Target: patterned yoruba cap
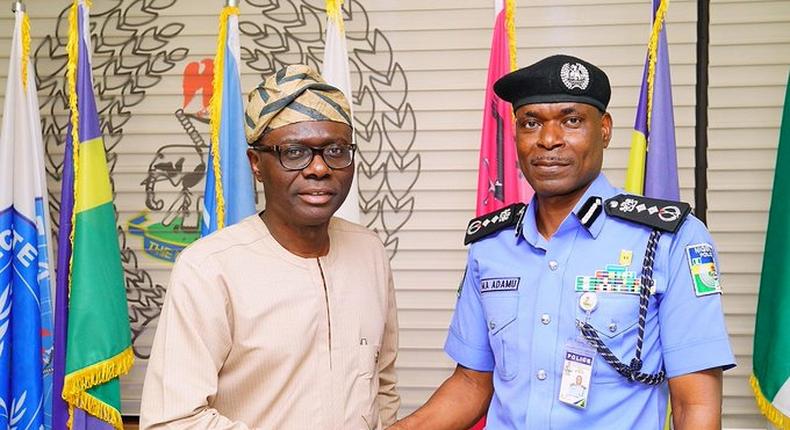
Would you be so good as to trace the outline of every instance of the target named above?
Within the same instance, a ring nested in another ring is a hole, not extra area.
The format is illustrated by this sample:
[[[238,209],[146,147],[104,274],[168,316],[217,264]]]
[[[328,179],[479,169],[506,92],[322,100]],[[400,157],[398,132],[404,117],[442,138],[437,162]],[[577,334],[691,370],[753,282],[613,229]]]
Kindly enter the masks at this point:
[[[589,104],[597,108],[602,112],[606,111],[611,95],[610,83],[606,73],[594,65],[579,58],[567,55],[553,55],[533,64],[510,73],[500,78],[494,85],[494,91],[502,99],[512,104],[514,111],[523,105],[532,104],[570,102]]]
[[[252,145],[268,130],[276,129],[290,124],[308,121],[332,121],[351,125],[350,106],[344,94],[338,89],[326,83],[318,73],[307,65],[296,64],[286,66],[264,80],[248,94],[248,103],[245,110],[245,131],[247,143]]]

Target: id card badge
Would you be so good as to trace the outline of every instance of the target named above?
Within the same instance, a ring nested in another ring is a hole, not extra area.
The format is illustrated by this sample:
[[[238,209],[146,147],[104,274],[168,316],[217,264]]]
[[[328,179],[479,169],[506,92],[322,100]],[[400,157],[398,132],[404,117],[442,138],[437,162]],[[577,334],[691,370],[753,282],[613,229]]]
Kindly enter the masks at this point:
[[[575,407],[583,409],[587,407],[591,379],[595,354],[595,350],[586,344],[576,340],[572,340],[566,343],[564,354],[563,372],[560,385],[559,401]]]

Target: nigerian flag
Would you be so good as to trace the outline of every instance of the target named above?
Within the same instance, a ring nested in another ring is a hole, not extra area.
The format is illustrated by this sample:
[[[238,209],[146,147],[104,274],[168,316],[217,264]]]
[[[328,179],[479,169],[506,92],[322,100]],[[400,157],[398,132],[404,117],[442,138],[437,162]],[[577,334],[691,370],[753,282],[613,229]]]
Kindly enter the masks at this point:
[[[787,221],[790,217],[790,180],[790,75],[786,94],[778,148],[773,191],[769,216],[757,313],[754,343],[752,386],[758,405],[763,414],[777,427],[784,430],[790,429],[790,289],[790,250],[786,247],[790,240],[790,225]]]

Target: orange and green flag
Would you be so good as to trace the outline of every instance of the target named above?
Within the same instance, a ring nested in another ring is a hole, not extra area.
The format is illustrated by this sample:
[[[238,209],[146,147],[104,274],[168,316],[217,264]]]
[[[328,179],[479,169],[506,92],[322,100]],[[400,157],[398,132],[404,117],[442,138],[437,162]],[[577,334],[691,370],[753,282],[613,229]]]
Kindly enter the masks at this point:
[[[119,377],[129,371],[133,362],[123,271],[121,263],[110,179],[93,89],[90,56],[89,10],[84,0],[75,0],[71,8],[68,50],[69,60],[67,68],[70,114],[69,149],[66,153],[67,163],[73,166],[73,181],[64,181],[62,195],[73,198],[73,207],[64,206],[62,210],[71,211],[71,228],[60,233],[68,236],[71,252],[69,258],[60,259],[66,267],[58,267],[66,291],[59,291],[57,295],[67,294],[67,309],[56,309],[67,314],[66,329],[62,326],[55,328],[65,335],[65,375],[63,379],[62,397],[67,404],[69,415],[68,428],[72,427],[75,419],[102,421],[118,429],[122,429],[120,384]]]

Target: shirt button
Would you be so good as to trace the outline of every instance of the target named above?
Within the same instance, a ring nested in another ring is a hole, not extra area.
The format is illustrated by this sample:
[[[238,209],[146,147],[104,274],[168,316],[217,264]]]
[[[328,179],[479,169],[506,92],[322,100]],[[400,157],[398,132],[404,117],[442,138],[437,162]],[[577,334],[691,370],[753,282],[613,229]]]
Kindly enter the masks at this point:
[[[541,317],[541,321],[543,325],[548,325],[551,321],[550,315],[548,314],[542,314]]]
[[[550,270],[555,271],[558,269],[558,262],[554,260],[552,260],[548,263]]]
[[[608,325],[608,330],[613,333],[617,331],[617,324],[613,322]]]
[[[490,330],[494,330],[496,327],[496,323],[494,321],[490,321],[489,324],[489,326]]]
[[[541,381],[545,380],[547,378],[547,374],[545,370],[544,369],[540,369],[536,374],[536,378]]]

